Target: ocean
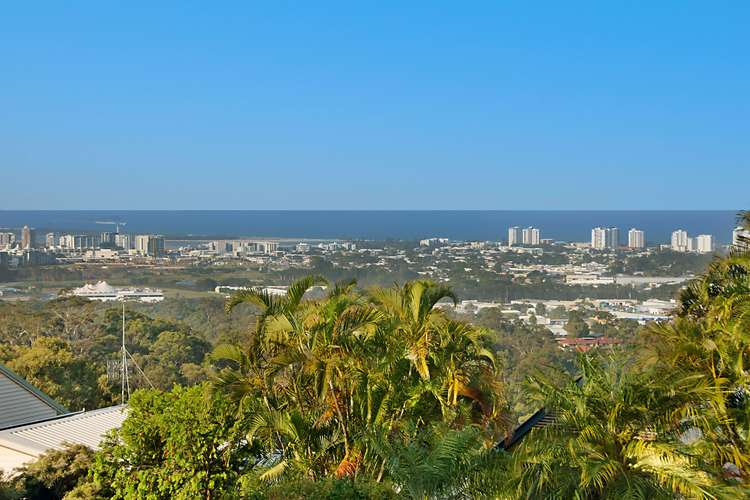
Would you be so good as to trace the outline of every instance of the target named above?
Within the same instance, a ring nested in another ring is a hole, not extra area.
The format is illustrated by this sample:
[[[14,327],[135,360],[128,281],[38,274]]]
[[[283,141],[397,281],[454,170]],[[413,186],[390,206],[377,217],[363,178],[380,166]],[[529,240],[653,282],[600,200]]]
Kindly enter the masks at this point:
[[[169,238],[190,237],[198,238],[219,237],[263,237],[325,239],[419,239],[431,237],[445,237],[456,240],[506,240],[509,226],[534,226],[541,229],[541,237],[564,241],[589,241],[592,227],[620,227],[621,240],[627,240],[627,231],[633,227],[644,230],[649,243],[668,242],[672,231],[679,228],[684,229],[691,235],[712,234],[718,243],[729,243],[736,220],[737,211],[349,211],[252,210],[244,211],[30,211],[0,210],[0,228],[18,229],[26,225],[36,228],[39,232],[58,231],[113,231],[111,226],[96,224],[96,221],[119,221],[128,223],[120,231],[131,233],[159,233]]]

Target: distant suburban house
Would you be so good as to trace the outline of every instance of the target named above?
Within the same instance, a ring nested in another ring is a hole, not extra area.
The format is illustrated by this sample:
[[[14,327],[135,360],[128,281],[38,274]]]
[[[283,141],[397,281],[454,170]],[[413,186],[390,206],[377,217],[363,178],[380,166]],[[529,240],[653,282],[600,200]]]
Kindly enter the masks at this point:
[[[93,449],[97,449],[104,435],[112,429],[119,428],[126,416],[126,406],[115,406],[92,411],[85,411],[72,413],[4,365],[0,363],[0,472],[10,473],[25,463],[35,460],[38,456],[51,449],[62,449],[65,443],[85,445]]]
[[[575,350],[581,352],[585,352],[595,347],[611,347],[622,344],[622,340],[609,337],[584,337],[582,338],[564,338],[556,339],[560,348],[567,350]]]

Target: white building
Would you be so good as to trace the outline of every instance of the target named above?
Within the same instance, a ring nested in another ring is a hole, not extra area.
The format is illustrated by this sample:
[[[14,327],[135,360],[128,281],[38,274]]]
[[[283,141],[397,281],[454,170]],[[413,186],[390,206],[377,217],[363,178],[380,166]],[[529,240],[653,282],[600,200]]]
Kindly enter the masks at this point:
[[[686,251],[691,252],[697,252],[698,250],[698,239],[690,236],[688,236],[688,245]]]
[[[50,248],[58,246],[59,241],[59,237],[57,233],[51,232],[46,234],[46,248]]]
[[[288,286],[275,285],[267,286],[243,286],[219,285],[213,290],[217,293],[230,295],[238,291],[253,290],[259,292],[265,293],[271,296],[282,297],[287,295]],[[319,288],[318,286],[313,288]]]
[[[310,250],[310,245],[307,243],[298,243],[295,248],[297,253],[308,253]]]
[[[95,284],[88,284],[70,291],[72,295],[100,301],[134,300],[147,303],[159,302],[164,299],[164,295],[162,291],[157,289],[143,288],[117,288],[110,285],[103,280]]]
[[[164,253],[164,238],[159,235],[135,235],[135,250],[139,255],[153,257],[161,257]]]
[[[696,251],[700,253],[712,253],[715,249],[715,245],[713,235],[704,234],[696,237]]]
[[[4,247],[12,245],[15,241],[15,234],[12,232],[0,232],[0,247]]]
[[[645,235],[644,231],[633,228],[631,228],[628,233],[628,247],[632,249],[640,249],[645,248]]]
[[[135,249],[138,254],[143,255],[148,255],[148,251],[149,235],[135,235]]]
[[[597,227],[592,229],[591,238],[591,247],[599,250],[608,249],[613,249],[619,247],[619,228],[614,227],[608,228]]]
[[[671,238],[671,248],[673,251],[682,252],[688,251],[689,243],[689,237],[687,231],[679,229],[672,233]]]
[[[115,234],[114,241],[115,245],[125,250],[129,250],[133,248],[133,237],[129,234]]]
[[[508,246],[518,245],[522,243],[522,229],[517,226],[513,226],[508,229]]]
[[[524,245],[538,246],[540,243],[540,229],[532,227],[527,227],[522,230],[522,241]]]
[[[278,242],[265,240],[217,240],[210,243],[210,248],[215,251],[220,255],[229,255],[237,257],[242,257],[251,254],[272,254],[278,251]]]
[[[95,239],[93,236],[82,234],[75,235],[71,234],[60,235],[59,241],[59,245],[63,248],[70,250],[78,250],[95,248]]]

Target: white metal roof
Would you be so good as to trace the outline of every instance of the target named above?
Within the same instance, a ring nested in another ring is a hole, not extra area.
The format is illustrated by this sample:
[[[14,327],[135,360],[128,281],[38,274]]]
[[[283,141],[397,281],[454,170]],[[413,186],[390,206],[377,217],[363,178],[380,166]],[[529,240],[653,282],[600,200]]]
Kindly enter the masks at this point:
[[[105,434],[112,429],[119,428],[126,417],[127,409],[123,404],[91,411],[76,413],[68,416],[8,429],[0,431],[0,455],[4,448],[30,456],[35,457],[50,449],[64,449],[64,443],[81,444],[97,450]]]

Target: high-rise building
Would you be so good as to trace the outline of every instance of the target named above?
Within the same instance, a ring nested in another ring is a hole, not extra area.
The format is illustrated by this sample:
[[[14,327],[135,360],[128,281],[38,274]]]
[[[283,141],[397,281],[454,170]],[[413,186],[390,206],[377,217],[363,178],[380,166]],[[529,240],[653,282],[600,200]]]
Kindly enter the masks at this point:
[[[148,254],[148,247],[149,235],[135,235],[135,249],[137,253],[144,256]]]
[[[609,231],[608,235],[609,237],[608,244],[608,248],[617,249],[619,246],[620,239],[619,234],[619,228],[613,227],[608,230]]]
[[[527,227],[522,230],[522,243],[525,245],[532,245],[539,246],[541,238],[540,235],[540,229],[532,227]]]
[[[63,248],[71,250],[76,250],[91,249],[95,248],[95,238],[90,235],[80,234],[76,235],[68,234],[59,236],[59,245]]]
[[[148,249],[148,255],[154,257],[160,257],[164,255],[165,246],[164,243],[164,238],[161,236],[152,236],[149,238]]]
[[[58,242],[59,237],[58,237],[57,233],[51,232],[46,234],[46,248],[50,248],[58,246],[59,240]]]
[[[513,226],[508,229],[508,246],[518,245],[522,243],[522,230],[517,226]]]
[[[605,249],[607,244],[607,229],[601,227],[597,227],[592,229],[591,236],[591,247],[594,249]]]
[[[15,241],[15,234],[12,232],[0,232],[0,248],[4,248],[12,245]]]
[[[613,249],[619,247],[619,228],[614,227],[608,228],[597,227],[592,229],[591,236],[591,247],[598,250],[609,249]]]
[[[691,252],[697,252],[698,250],[698,238],[693,238],[692,236],[688,236],[688,245],[686,251]]]
[[[695,251],[702,253],[711,253],[715,250],[715,246],[714,242],[713,235],[704,234],[702,235],[698,235],[695,239]]]
[[[132,243],[133,243],[132,238],[130,234],[115,234],[114,241],[115,245],[125,250],[129,250],[133,248]]]
[[[750,244],[750,230],[746,229],[742,227],[737,227],[733,230],[732,237],[732,244],[735,246],[746,245]],[[0,244],[1,247],[1,241]]]
[[[36,230],[32,229],[27,226],[24,226],[22,232],[22,242],[21,247],[24,249],[30,249],[34,247],[36,238]]]
[[[135,235],[135,250],[141,255],[153,257],[159,257],[164,255],[164,238],[159,235]]]
[[[682,252],[688,251],[689,241],[689,237],[687,231],[679,229],[672,233],[671,238],[671,248],[673,251]]]
[[[109,232],[102,232],[101,234],[100,232],[99,243],[100,245],[109,246],[114,245],[115,243],[115,233]]]
[[[628,247],[632,249],[640,249],[645,248],[645,235],[644,231],[633,228],[631,228],[628,233]]]

